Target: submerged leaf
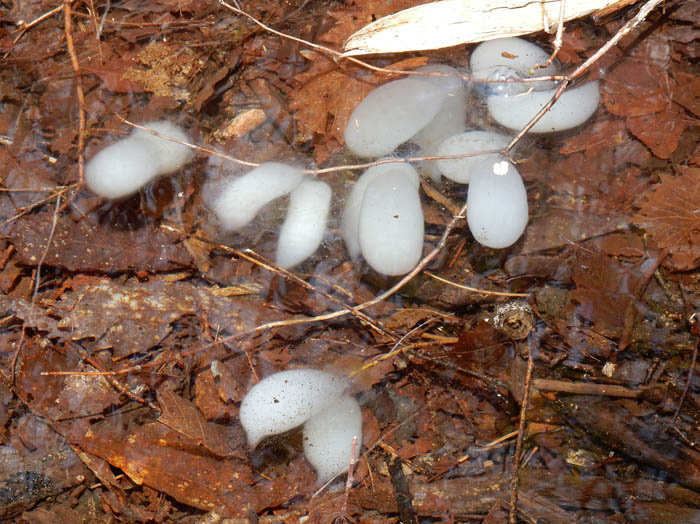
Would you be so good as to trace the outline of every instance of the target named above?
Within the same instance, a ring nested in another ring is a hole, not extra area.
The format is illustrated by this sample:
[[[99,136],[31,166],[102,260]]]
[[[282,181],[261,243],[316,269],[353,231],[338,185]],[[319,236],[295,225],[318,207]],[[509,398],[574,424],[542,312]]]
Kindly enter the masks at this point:
[[[696,268],[700,263],[700,168],[679,167],[680,175],[662,174],[660,181],[641,206],[639,213],[633,217],[633,222],[645,228],[648,234],[658,243],[660,247],[669,251],[668,261],[675,269],[688,270]]]

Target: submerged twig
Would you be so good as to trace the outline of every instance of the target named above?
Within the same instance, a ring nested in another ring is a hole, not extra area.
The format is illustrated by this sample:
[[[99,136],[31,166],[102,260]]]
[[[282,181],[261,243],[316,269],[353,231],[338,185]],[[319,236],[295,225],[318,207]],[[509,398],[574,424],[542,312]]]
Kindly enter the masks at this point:
[[[513,461],[513,470],[511,482],[511,492],[509,522],[512,524],[516,524],[517,502],[519,481],[518,474],[520,464],[521,456],[522,443],[524,439],[525,427],[527,416],[532,377],[534,366],[534,356],[533,345],[540,339],[535,331],[530,336],[527,343],[528,353],[528,362],[523,393],[522,397],[516,446]]]
[[[78,181],[79,187],[82,187],[84,180],[84,153],[86,121],[85,114],[85,107],[86,107],[80,71],[80,66],[74,44],[72,32],[72,0],[64,0],[64,32],[66,40],[66,45],[70,58],[71,64],[75,77],[76,89],[76,93],[78,100],[79,127],[78,142]]]
[[[480,294],[493,296],[508,297],[529,297],[531,293],[523,293],[501,292],[475,288],[463,285],[438,276],[428,271],[425,274],[434,279],[456,288]]]

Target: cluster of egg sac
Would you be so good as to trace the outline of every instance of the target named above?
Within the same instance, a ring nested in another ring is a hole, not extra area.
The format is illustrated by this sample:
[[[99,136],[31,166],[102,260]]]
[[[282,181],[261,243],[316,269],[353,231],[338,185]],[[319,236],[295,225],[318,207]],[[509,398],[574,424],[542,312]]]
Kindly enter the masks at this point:
[[[357,156],[365,158],[389,158],[403,142],[413,141],[424,156],[462,155],[505,148],[511,140],[509,136],[496,131],[467,130],[466,90],[459,71],[445,65],[433,65],[415,70],[432,76],[411,76],[384,84],[373,91],[357,106],[351,115],[345,132],[346,145]],[[418,195],[416,172],[397,159],[396,163],[383,164],[369,169],[360,177],[348,200],[342,222],[342,235],[351,257],[363,256],[369,265],[379,272],[390,275],[406,273],[414,267],[422,253],[423,217]],[[441,175],[459,183],[469,184],[467,222],[474,237],[479,243],[492,248],[505,248],[515,243],[524,231],[528,220],[527,196],[523,182],[515,166],[494,153],[470,157],[440,160],[422,165],[423,173],[438,181]],[[520,38],[507,38],[482,43],[474,50],[470,59],[471,77],[490,80],[477,86],[494,121],[507,129],[521,130],[555,94],[556,86],[550,81],[514,82],[509,80],[555,75],[559,70],[556,64],[534,69],[537,65],[546,63],[550,55],[536,45]],[[565,92],[530,131],[534,133],[557,132],[575,127],[586,121],[597,109],[599,98],[598,82],[594,81]],[[375,227],[361,227],[371,221],[375,222]],[[382,213],[378,214],[377,203],[381,203]]]
[[[257,383],[246,395],[241,403],[239,418],[248,438],[249,445],[254,449],[265,437],[283,433],[303,424],[303,444],[306,457],[316,471],[319,484],[323,484],[347,470],[352,456],[353,442],[356,438],[355,449],[358,455],[362,444],[362,418],[361,409],[357,401],[347,393],[349,381],[344,377],[316,369],[296,369],[275,373]]]
[[[467,129],[467,91],[459,71],[447,65],[428,65],[415,71],[422,73],[386,83],[373,90],[352,112],[344,134],[347,147],[359,157],[396,160],[367,169],[360,177],[348,196],[340,231],[352,259],[362,256],[371,268],[384,275],[400,275],[409,272],[420,260],[423,250],[424,221],[419,192],[419,174],[415,167],[390,156],[407,140],[416,144],[424,157],[473,154],[487,150],[501,151],[512,138],[498,131]],[[287,269],[297,265],[316,251],[325,235],[332,196],[330,187],[296,167],[270,161],[242,175],[225,180],[209,204],[224,231],[235,231],[247,226],[266,204],[289,194],[288,212],[279,234],[276,262]],[[467,222],[476,241],[490,248],[505,248],[518,241],[528,222],[527,194],[516,167],[493,153],[471,157],[424,162],[418,168],[437,181],[442,175],[458,183],[469,184]],[[476,85],[494,122],[510,130],[522,129],[554,95],[556,84],[536,77],[556,75],[559,66],[535,67],[548,61],[548,53],[522,38],[507,38],[481,43],[472,53],[470,60],[471,77],[490,80]],[[128,196],[158,177],[177,171],[191,156],[191,148],[139,129],[101,151],[86,165],[85,182],[92,191],[110,200]],[[557,132],[579,126],[596,111],[600,97],[597,80],[566,91],[531,129],[533,133]],[[172,123],[163,121],[144,124],[161,134],[187,143],[187,134]],[[524,84],[513,79],[533,79]]]

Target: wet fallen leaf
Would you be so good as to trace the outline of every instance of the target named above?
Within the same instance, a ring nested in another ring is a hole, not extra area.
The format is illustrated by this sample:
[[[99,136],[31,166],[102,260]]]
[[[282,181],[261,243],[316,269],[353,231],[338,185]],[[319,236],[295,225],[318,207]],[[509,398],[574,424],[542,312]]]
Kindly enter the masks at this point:
[[[79,365],[78,357],[73,352],[63,356],[57,349],[51,347],[44,349],[32,339],[28,339],[23,346],[21,363],[17,375],[17,392],[30,405],[35,413],[54,420],[100,414],[108,409],[121,403],[120,395],[116,393],[102,376],[76,374],[64,376],[41,375],[45,372],[86,371],[95,371],[91,366],[86,369]]]
[[[111,465],[123,470],[136,485],[144,484],[166,493],[182,503],[205,510],[222,507],[228,516],[242,516],[264,504],[250,486],[253,479],[249,465],[237,460],[224,460],[198,452],[196,443],[159,423],[154,423],[123,430],[118,419],[111,419],[94,427],[76,441],[82,450],[107,460]]]
[[[667,73],[661,68],[652,63],[642,62],[635,58],[625,58],[613,68],[605,78],[601,88],[601,93],[603,104],[610,113],[621,116],[639,116],[662,111],[669,103],[671,99],[670,84]]]
[[[675,81],[674,82],[672,94],[673,100],[700,118],[700,76],[685,72],[676,70],[673,75]]]
[[[217,456],[224,457],[231,455],[231,449],[226,442],[219,426],[209,423],[193,403],[168,390],[158,390],[158,400],[163,412],[157,421],[181,433],[185,436],[196,442]]]
[[[626,225],[628,221],[628,216],[598,209],[593,206],[582,204],[577,207],[568,209],[562,208],[554,208],[543,214],[532,218],[526,230],[522,247],[521,254],[535,253],[544,250],[562,246],[611,232]]]
[[[564,145],[559,151],[561,154],[568,155],[576,152],[594,150],[596,152],[602,148],[607,148],[612,144],[622,144],[627,140],[629,136],[626,130],[624,121],[613,118],[595,121],[592,126],[587,126],[579,133],[575,136],[567,140]]]
[[[572,291],[571,296],[579,304],[573,307],[573,311],[594,324],[594,328],[596,332],[608,337],[619,337],[625,324],[625,314],[629,305],[635,298],[634,293],[640,270],[639,265],[629,264],[622,264],[615,259],[599,252],[591,254],[580,252],[577,257],[578,263],[574,266],[572,277],[577,289]]]
[[[684,109],[675,104],[670,104],[662,111],[656,113],[627,118],[627,127],[632,134],[650,148],[654,155],[662,159],[668,159],[678,146],[679,140],[686,128],[693,120],[686,117]]]
[[[700,168],[678,166],[679,174],[675,175],[667,173],[660,175],[660,181],[642,204],[639,211],[633,218],[633,222],[646,229],[647,233],[658,243],[659,247],[670,251],[665,263],[679,270],[690,270],[696,268],[700,262]]]
[[[25,216],[14,222],[7,236],[16,247],[23,262],[35,266],[42,257],[46,266],[61,267],[70,271],[100,272],[123,271],[136,268],[148,271],[165,271],[189,267],[192,258],[180,242],[179,235],[169,233],[153,227],[144,227],[129,231],[117,230],[94,222],[89,218],[76,223],[67,216],[59,215],[54,235],[50,235],[53,219],[53,207],[36,214]],[[49,236],[52,240],[47,251],[46,245]]]
[[[62,311],[61,318],[49,336],[62,338],[69,337],[74,340],[94,337],[97,341],[95,349],[112,348],[115,357],[121,357],[150,348],[161,342],[172,329],[171,324],[184,316],[206,311],[209,322],[219,330],[232,333],[255,327],[268,315],[270,320],[279,319],[279,314],[264,307],[264,301],[256,296],[219,296],[217,287],[209,288],[196,286],[189,282],[169,282],[165,279],[154,278],[145,283],[133,281],[123,284],[107,279],[78,279],[73,288],[65,291],[57,301],[52,304],[53,311]]]

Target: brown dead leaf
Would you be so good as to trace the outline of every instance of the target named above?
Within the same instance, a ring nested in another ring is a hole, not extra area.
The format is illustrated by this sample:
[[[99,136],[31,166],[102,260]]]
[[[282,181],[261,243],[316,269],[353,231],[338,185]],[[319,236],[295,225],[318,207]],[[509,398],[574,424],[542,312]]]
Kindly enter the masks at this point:
[[[423,3],[423,0],[395,0],[388,2],[381,0],[349,0],[343,9],[335,11],[331,11],[330,15],[339,22],[329,31],[323,35],[322,40],[334,44],[339,48],[349,36],[366,25],[380,18]]]
[[[31,406],[33,412],[54,420],[98,414],[120,403],[120,395],[116,393],[102,376],[69,375],[65,376],[42,376],[43,372],[95,370],[93,368],[83,369],[74,355],[63,355],[53,348],[45,349],[35,343],[34,339],[26,339],[23,348],[23,355],[17,377],[17,392],[24,402]]]
[[[217,287],[199,287],[187,281],[173,282],[155,277],[144,283],[130,281],[125,284],[107,279],[80,279],[73,283],[73,288],[63,292],[60,298],[52,303],[46,302],[44,306],[50,306],[53,316],[61,315],[60,319],[48,336],[60,338],[69,337],[73,340],[96,338],[95,349],[113,348],[113,353],[117,358],[154,347],[170,333],[172,323],[187,315],[206,314],[210,324],[220,330],[231,333],[255,327],[266,318],[278,320],[281,315],[265,307],[262,299],[255,296],[219,296]],[[30,325],[34,322],[30,316]]]
[[[476,325],[460,333],[458,341],[449,353],[449,359],[461,366],[473,368],[477,367],[482,371],[494,374],[493,370],[489,369],[501,363],[504,359],[506,348],[503,337],[491,322],[480,320]]]
[[[662,111],[670,102],[671,98],[669,78],[664,69],[649,63],[641,62],[637,59],[625,58],[606,77],[601,89],[602,100],[605,106],[610,113],[620,116],[639,116]]]
[[[525,233],[521,254],[527,254],[562,246],[611,232],[627,224],[628,217],[622,214],[612,213],[608,210],[597,209],[593,206],[582,204],[577,209],[553,208],[544,214],[534,217],[530,222]]]
[[[646,229],[647,233],[657,242],[660,248],[668,250],[670,255],[664,262],[679,270],[690,270],[696,268],[700,262],[700,190],[700,168],[679,167],[679,175],[665,174],[660,175],[660,181],[642,204],[639,211],[633,218],[633,222]]]
[[[624,121],[613,118],[603,120],[599,120],[583,129],[582,132],[569,139],[559,151],[559,153],[566,155],[581,151],[596,150],[609,147],[612,144],[618,145],[623,143],[629,136],[626,131]]]
[[[572,29],[566,30],[562,36],[562,45],[557,57],[563,64],[578,63],[582,61],[580,54],[584,54],[597,44],[590,31],[584,32],[583,26],[577,26]]]
[[[609,255],[613,256],[636,257],[642,257],[646,255],[646,252],[649,247],[649,240],[645,241],[640,231],[628,231],[607,235],[594,240],[591,245],[596,245],[603,251]]]
[[[593,323],[595,331],[607,337],[618,337],[622,332],[625,322],[625,314],[632,300],[636,300],[634,294],[640,271],[639,265],[623,264],[613,258],[599,252],[591,254],[582,251],[578,253],[577,262],[574,266],[572,275],[576,288],[570,295],[579,304],[573,307],[574,312]]]
[[[659,158],[667,160],[677,148],[681,136],[692,120],[686,117],[684,110],[676,104],[670,103],[663,111],[634,117],[628,117],[626,121],[628,130],[648,147]]]
[[[199,373],[196,377],[194,387],[194,401],[197,407],[206,419],[233,420],[238,416],[238,408],[237,404],[244,396],[251,380],[249,364],[245,358],[233,358],[224,362],[220,361],[212,362],[209,370]]]
[[[434,319],[440,318],[437,312],[424,308],[413,308],[409,309],[397,309],[390,317],[385,320],[385,327],[389,330],[409,330],[420,323]]]
[[[398,455],[404,460],[408,460],[416,456],[423,457],[434,450],[436,446],[428,439],[419,437],[412,442],[403,442],[397,450]]]
[[[70,271],[97,272],[126,271],[132,269],[151,271],[166,271],[190,267],[191,257],[180,243],[179,235],[150,227],[139,228],[131,231],[118,230],[96,223],[91,223],[89,218],[76,223],[67,216],[59,215],[54,235],[44,260],[46,266],[61,267]],[[23,263],[35,266],[44,254],[52,226],[53,207],[36,214],[25,216],[12,223],[11,231],[6,235],[15,246]]]
[[[181,433],[219,457],[226,457],[232,454],[231,449],[226,442],[219,426],[209,423],[193,403],[179,396],[172,391],[161,388],[157,391],[158,401],[163,411],[157,421]]]
[[[144,92],[143,87],[137,82],[130,80],[124,76],[128,68],[133,66],[133,59],[117,59],[115,58],[103,64],[85,65],[81,65],[81,70],[87,73],[96,75],[102,82],[101,88],[118,93],[139,93]]]
[[[688,2],[680,3],[677,8],[669,15],[672,19],[690,22],[696,24],[700,17],[700,4],[696,1],[690,1]]]
[[[700,76],[680,71],[675,71],[673,75],[674,79],[673,92],[672,91],[673,100],[700,118]]]
[[[241,461],[228,459],[224,460],[196,452],[197,445],[180,434],[158,423],[153,423],[127,430],[122,429],[117,417],[91,428],[88,432],[76,439],[79,447],[85,451],[106,460],[112,465],[122,470],[138,485],[144,484],[167,494],[182,503],[207,510],[222,506],[227,516],[246,516],[250,510],[260,508],[261,502],[250,485],[253,479],[249,466]]]

